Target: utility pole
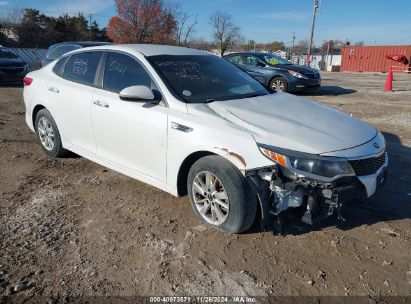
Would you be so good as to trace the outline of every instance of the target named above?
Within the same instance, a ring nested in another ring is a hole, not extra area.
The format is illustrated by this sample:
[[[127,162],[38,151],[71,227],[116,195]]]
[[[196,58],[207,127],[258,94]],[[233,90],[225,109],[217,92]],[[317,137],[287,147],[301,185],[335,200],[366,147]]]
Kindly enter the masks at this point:
[[[317,11],[319,7],[319,0],[314,0],[313,17],[311,31],[309,42],[308,51],[308,55],[311,55],[312,49],[313,40],[315,27],[315,23],[316,19]]]
[[[295,32],[293,32],[292,47],[291,54],[292,56],[294,52],[295,40],[296,39]]]
[[[328,40],[327,46],[326,61],[326,70],[328,67],[329,56],[330,48],[330,40]],[[330,64],[331,66],[331,61]]]
[[[87,14],[89,15],[89,26],[90,36],[92,36],[92,18],[93,14],[89,13],[91,14]]]

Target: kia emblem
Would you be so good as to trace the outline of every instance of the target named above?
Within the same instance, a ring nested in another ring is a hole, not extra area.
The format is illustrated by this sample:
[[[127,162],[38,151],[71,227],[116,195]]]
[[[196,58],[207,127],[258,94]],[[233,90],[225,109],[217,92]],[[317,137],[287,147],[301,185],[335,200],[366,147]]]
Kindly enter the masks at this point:
[[[381,148],[380,147],[380,145],[379,144],[375,142],[374,144],[373,142],[373,146],[377,149]]]

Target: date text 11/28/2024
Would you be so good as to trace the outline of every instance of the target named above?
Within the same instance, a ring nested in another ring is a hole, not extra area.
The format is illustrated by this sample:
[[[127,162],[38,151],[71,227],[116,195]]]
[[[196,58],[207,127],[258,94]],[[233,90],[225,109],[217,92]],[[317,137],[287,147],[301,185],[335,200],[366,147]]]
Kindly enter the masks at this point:
[[[193,296],[195,297],[189,296],[154,296],[149,298],[150,303],[256,303],[258,298],[246,296]]]

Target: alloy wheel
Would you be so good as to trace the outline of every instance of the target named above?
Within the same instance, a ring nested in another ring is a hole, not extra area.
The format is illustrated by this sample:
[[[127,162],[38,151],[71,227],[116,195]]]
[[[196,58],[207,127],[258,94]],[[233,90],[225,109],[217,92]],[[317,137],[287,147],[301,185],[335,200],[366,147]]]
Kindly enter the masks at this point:
[[[284,81],[280,79],[277,79],[273,81],[272,85],[272,89],[273,89],[277,91],[284,91],[285,89],[285,85]]]
[[[41,143],[45,149],[49,151],[53,150],[53,149],[55,145],[55,140],[54,131],[52,126],[49,121],[46,117],[42,117],[39,119],[38,126],[38,132]]]
[[[207,171],[201,171],[195,177],[192,186],[192,191],[195,205],[199,213],[204,220],[209,223],[216,226],[220,226],[227,220],[229,212],[229,201],[227,193],[222,182],[213,174]]]

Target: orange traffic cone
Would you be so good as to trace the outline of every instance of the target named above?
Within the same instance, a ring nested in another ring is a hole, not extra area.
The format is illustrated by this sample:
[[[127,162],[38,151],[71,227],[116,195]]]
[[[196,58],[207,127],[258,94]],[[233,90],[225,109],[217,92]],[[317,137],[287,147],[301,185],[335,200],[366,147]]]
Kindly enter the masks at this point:
[[[385,87],[384,86],[384,91],[392,91],[393,76],[393,72],[391,67],[388,72],[388,74]]]

